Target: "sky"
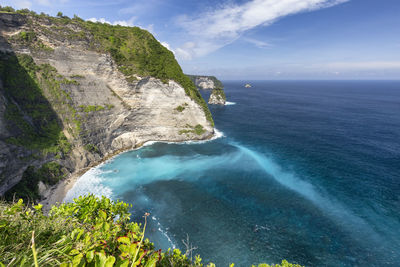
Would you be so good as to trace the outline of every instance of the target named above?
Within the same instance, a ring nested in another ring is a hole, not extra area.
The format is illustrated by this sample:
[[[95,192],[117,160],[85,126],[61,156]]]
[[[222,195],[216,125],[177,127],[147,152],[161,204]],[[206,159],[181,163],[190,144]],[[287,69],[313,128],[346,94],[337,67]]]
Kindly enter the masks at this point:
[[[173,52],[186,74],[214,75],[223,80],[317,79],[377,79],[400,80],[400,0],[110,0],[106,1],[96,0],[0,0],[0,6],[11,6],[15,8],[28,8],[35,11],[55,15],[60,11],[71,18],[75,14],[84,19],[128,26],[138,26],[149,31],[165,46]]]

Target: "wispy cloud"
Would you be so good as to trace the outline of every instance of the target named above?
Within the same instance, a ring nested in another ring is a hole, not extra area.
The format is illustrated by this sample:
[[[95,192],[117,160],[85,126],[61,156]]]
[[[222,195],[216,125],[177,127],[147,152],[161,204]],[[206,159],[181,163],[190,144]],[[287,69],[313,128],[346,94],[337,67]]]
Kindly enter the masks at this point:
[[[70,0],[13,0],[12,3],[12,5],[16,7],[18,9],[27,8],[31,9],[30,8],[35,4],[42,6],[46,6],[48,7],[66,3]]]
[[[241,39],[244,41],[250,43],[254,45],[259,48],[267,48],[273,46],[270,43],[255,39],[251,38],[248,38],[246,37]]]
[[[348,70],[381,70],[400,69],[400,61],[362,61],[358,62],[334,62],[323,64],[317,67],[324,67],[329,69]]]
[[[262,26],[266,26],[283,17],[301,12],[311,11],[329,7],[349,1],[350,0],[252,0],[241,5],[229,3],[222,6],[214,10],[201,13],[194,17],[182,16],[177,19],[178,25],[184,29],[192,38],[191,43],[193,43],[188,51],[186,42],[180,49],[182,53],[186,55],[186,59],[190,59],[194,56],[201,56],[207,54],[235,41],[245,32],[251,29]]]
[[[32,4],[32,2],[27,0],[15,0],[13,3],[13,5],[17,8],[21,8],[19,9],[26,8],[31,8]]]

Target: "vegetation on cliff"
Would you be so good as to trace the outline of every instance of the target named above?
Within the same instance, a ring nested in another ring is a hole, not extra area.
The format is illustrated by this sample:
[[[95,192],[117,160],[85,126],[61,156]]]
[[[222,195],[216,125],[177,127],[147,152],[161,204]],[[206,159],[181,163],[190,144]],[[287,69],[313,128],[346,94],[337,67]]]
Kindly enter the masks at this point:
[[[99,154],[101,146],[89,138],[90,132],[84,124],[96,113],[105,113],[113,109],[114,105],[106,103],[91,105],[79,105],[73,102],[71,88],[77,88],[83,81],[84,76],[74,73],[69,74],[65,77],[59,74],[55,68],[48,64],[40,64],[41,59],[54,55],[54,48],[61,43],[66,46],[75,45],[83,49],[110,54],[119,69],[125,76],[128,82],[136,82],[139,77],[154,77],[166,82],[173,80],[180,84],[188,95],[203,108],[208,120],[213,124],[212,118],[206,103],[190,79],[183,73],[172,52],[165,48],[148,32],[137,27],[126,27],[85,21],[78,17],[68,18],[61,13],[55,18],[42,13],[40,15],[26,9],[16,10],[10,7],[0,7],[1,23],[13,30],[20,29],[12,35],[0,36],[0,41],[7,52],[0,52],[0,95],[4,95],[6,109],[4,115],[9,134],[3,141],[22,148],[18,159],[27,163],[24,167],[23,179],[7,193],[7,198],[16,193],[18,197],[35,200],[39,197],[38,182],[51,183],[38,174],[43,172],[41,165],[50,162],[70,167],[59,173],[58,179],[65,177],[65,171],[73,171],[71,165],[63,164],[72,157],[74,149],[82,148],[93,154]],[[6,176],[0,173],[0,182],[6,181]],[[11,50],[31,52],[14,54]],[[54,176],[56,172],[48,174]]]
[[[215,88],[214,88],[210,96],[210,99],[209,104],[212,98],[214,98],[219,102],[225,103],[226,99],[226,96],[224,91],[223,88],[219,88],[217,87]]]
[[[145,222],[143,226],[131,221],[129,211],[131,205],[118,201],[114,202],[104,197],[100,199],[92,195],[76,198],[75,203],[63,204],[57,207],[53,206],[48,216],[43,215],[40,204],[30,208],[24,205],[22,200],[12,204],[0,202],[0,260],[0,266],[42,266],[97,266],[102,267],[121,266],[144,266],[148,267],[161,266],[203,266],[202,261],[199,255],[192,257],[190,250],[183,254],[179,249],[163,251],[155,249],[154,245],[148,239],[144,239],[144,233],[146,229],[146,219],[149,214],[144,214]],[[283,261],[281,265],[273,265],[277,267],[301,267],[296,265]],[[269,267],[269,265],[260,263],[259,267]],[[211,267],[216,265],[212,264],[206,265]]]
[[[16,11],[9,7],[0,7],[0,12],[16,13],[27,15],[32,30],[23,32],[13,39],[22,44],[33,46],[38,49],[51,50],[51,48],[43,44],[37,37],[38,33],[51,39],[61,39],[67,41],[81,41],[86,43],[89,49],[101,52],[110,53],[114,60],[117,64],[120,71],[125,74],[128,81],[132,81],[136,80],[136,75],[142,77],[149,76],[157,78],[165,82],[169,80],[173,80],[181,85],[185,90],[186,94],[202,107],[208,120],[213,124],[212,116],[204,100],[199,93],[190,78],[183,73],[181,68],[175,58],[173,53],[158,42],[151,33],[138,27],[130,27],[85,21],[75,15],[72,19],[65,16],[60,13],[58,17],[51,17],[42,13],[39,15],[32,11],[25,9]]]
[[[210,76],[196,75],[192,75],[186,74],[186,76],[190,78],[193,82],[194,83],[196,83],[196,79],[200,77],[203,77],[211,80],[212,81],[213,81],[215,89],[216,88],[222,88],[224,87],[221,81],[219,80],[214,76]]]

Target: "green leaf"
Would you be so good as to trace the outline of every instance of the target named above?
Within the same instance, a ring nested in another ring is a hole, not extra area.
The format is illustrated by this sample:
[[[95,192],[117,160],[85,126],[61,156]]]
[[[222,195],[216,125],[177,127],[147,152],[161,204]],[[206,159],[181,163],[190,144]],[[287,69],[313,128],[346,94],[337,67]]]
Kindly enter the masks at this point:
[[[131,256],[135,255],[138,248],[137,244],[131,244],[129,247],[129,253]]]
[[[150,259],[146,262],[145,267],[155,267],[157,262],[159,259],[158,254],[153,253],[153,254]]]
[[[78,250],[74,249],[72,249],[69,254],[70,255],[72,256],[80,254],[80,252]]]
[[[88,251],[86,254],[86,258],[89,263],[93,261],[94,257],[94,251],[92,250]]]
[[[121,236],[123,237],[119,237],[117,240],[118,242],[126,244],[130,244],[131,243],[129,238],[125,236]]]
[[[115,261],[115,257],[111,256],[108,256],[106,261],[105,263],[105,267],[112,267],[114,265]]]
[[[34,209],[38,211],[41,211],[43,206],[43,205],[39,203],[38,205],[33,206]]]
[[[107,259],[105,255],[102,253],[96,253],[95,260],[95,267],[104,267],[105,265],[106,259]]]
[[[106,220],[107,216],[106,212],[105,212],[102,210],[100,210],[99,213],[99,217],[104,220]]]
[[[116,267],[128,267],[129,265],[129,259],[125,259],[123,260],[118,260],[116,264]]]
[[[83,266],[82,257],[83,259],[83,254],[79,254],[75,256],[72,261],[72,265],[75,266]]]

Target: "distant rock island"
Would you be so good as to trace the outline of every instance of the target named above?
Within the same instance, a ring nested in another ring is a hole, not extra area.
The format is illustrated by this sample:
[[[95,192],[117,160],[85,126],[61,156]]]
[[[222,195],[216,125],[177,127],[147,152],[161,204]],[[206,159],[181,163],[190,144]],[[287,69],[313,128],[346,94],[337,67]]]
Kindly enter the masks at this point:
[[[224,87],[221,81],[219,80],[214,76],[207,76],[191,75],[187,75],[195,84],[199,89],[206,90],[212,90],[211,94],[208,101],[209,104],[224,105],[226,104],[226,97],[225,93],[223,89]]]

